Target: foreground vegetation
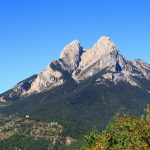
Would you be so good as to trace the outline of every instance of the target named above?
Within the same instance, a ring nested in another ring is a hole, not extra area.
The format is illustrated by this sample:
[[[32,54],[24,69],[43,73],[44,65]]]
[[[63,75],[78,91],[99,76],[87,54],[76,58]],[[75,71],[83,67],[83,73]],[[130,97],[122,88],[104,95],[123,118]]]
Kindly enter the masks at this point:
[[[149,150],[150,148],[150,108],[149,106],[145,109],[145,113],[142,117],[132,116],[129,113],[121,116],[117,115],[115,117],[114,122],[109,125],[104,131],[100,133],[94,129],[88,136],[85,136],[84,141],[84,147],[83,145],[81,149],[84,150]]]

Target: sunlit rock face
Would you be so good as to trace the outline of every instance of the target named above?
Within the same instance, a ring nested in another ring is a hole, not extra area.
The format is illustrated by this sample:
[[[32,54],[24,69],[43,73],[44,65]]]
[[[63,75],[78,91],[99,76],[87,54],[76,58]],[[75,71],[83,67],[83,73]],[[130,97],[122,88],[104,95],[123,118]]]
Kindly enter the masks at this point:
[[[39,74],[37,78],[33,83],[30,90],[29,89],[28,93],[37,92],[41,91],[48,88],[52,88],[60,85],[64,83],[66,79],[71,77],[72,72],[77,68],[81,60],[81,58],[80,58],[83,52],[83,49],[79,42],[76,40],[75,40],[69,44],[65,47],[61,53],[60,58],[61,59],[52,62],[48,65],[46,69]]]
[[[100,59],[104,56],[109,54],[113,52],[117,53],[118,51],[115,45],[110,39],[111,38],[109,38],[105,36],[102,37],[94,44],[92,48],[86,51],[81,57],[81,59],[80,68],[84,68],[84,69],[86,68],[95,62]]]
[[[81,56],[83,52],[83,49],[79,42],[80,41],[75,40],[69,44],[65,47],[61,53],[60,57],[60,61],[62,61],[63,62],[65,67],[64,69],[71,73],[75,70],[76,70],[79,65],[81,60]]]
[[[120,72],[123,70],[121,69],[125,69],[129,66],[126,65],[126,60],[121,56],[119,51],[115,45],[110,39],[109,37],[103,36],[94,44],[92,48],[83,53],[83,54],[81,57],[81,61],[79,66],[75,71],[73,74],[74,79],[78,80],[82,80],[97,73],[104,68],[109,67],[115,72],[115,71]]]
[[[28,93],[37,92],[41,91],[47,88],[50,88],[58,86],[64,83],[63,74],[61,68],[62,70],[60,63],[59,65],[59,61],[54,61],[48,65],[45,70],[44,70],[39,74],[38,75],[36,79],[32,84],[30,89],[29,89]]]
[[[137,68],[140,73],[138,74],[142,73],[147,79],[150,79],[150,65],[146,63],[145,64],[142,60],[138,59],[132,62],[132,64]]]
[[[86,50],[80,43],[79,41],[75,40],[66,46],[65,46],[60,55],[59,59],[51,62],[44,70],[33,78],[33,79],[26,82],[21,82],[12,89],[5,93],[0,95],[0,101],[5,101],[8,99],[26,95],[41,91],[50,89],[64,84],[67,80],[71,79],[79,83],[83,80],[88,78],[100,72],[104,69],[106,70],[99,79],[95,80],[101,82],[102,80],[103,84],[107,79],[115,84],[117,84],[122,81],[130,84],[133,86],[141,87],[141,84],[137,80],[137,78],[142,79],[150,80],[150,65],[145,63],[141,60],[137,60],[133,61],[128,60],[123,57],[117,47],[114,43],[110,38],[106,36],[102,36],[91,48]],[[147,91],[150,91],[148,88]]]
[[[28,94],[28,90],[30,90],[32,84],[35,80],[37,77],[37,75],[34,75],[29,78],[20,82],[15,86],[11,89],[0,95],[0,102],[4,102],[8,100],[14,100],[20,97],[21,96],[27,95]]]

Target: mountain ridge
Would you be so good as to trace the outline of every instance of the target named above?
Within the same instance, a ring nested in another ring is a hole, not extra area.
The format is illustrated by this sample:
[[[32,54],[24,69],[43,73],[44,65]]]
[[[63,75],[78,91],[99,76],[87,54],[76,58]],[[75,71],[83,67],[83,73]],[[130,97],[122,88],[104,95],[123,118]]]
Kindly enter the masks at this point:
[[[136,76],[140,78],[145,78],[150,81],[150,65],[145,63],[141,60],[138,59],[134,61],[131,61],[124,58],[116,46],[110,38],[103,35],[89,50],[85,50],[77,39],[73,41],[66,46],[65,46],[60,55],[59,59],[51,62],[42,72],[37,75],[35,75],[33,79],[29,81],[22,82],[7,92],[6,92],[0,96],[0,101],[3,102],[23,96],[31,94],[35,92],[40,92],[44,90],[53,88],[61,85],[65,83],[68,78],[72,78],[75,82],[79,83],[79,82],[88,78],[96,74],[101,70],[107,67],[110,72],[103,75],[103,78],[111,81],[116,84],[121,81],[129,82],[133,86],[142,87],[134,78]],[[148,88],[147,91],[150,91]]]

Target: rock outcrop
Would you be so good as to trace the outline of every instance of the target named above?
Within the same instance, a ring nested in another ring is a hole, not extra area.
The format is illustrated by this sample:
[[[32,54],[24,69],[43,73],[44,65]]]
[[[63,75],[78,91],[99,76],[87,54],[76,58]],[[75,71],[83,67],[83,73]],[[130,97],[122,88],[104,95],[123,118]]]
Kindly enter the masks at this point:
[[[132,64],[136,67],[139,72],[143,74],[143,76],[144,76],[148,79],[150,79],[150,65],[143,62],[142,60],[138,59],[132,62]]]
[[[65,67],[64,69],[68,71],[70,73],[71,73],[76,70],[79,65],[81,60],[81,56],[83,52],[83,49],[79,42],[80,41],[75,40],[69,44],[65,47],[61,53],[60,57],[60,61],[62,61],[63,62]]]
[[[66,79],[71,77],[71,73],[77,68],[81,60],[81,58],[80,58],[83,52],[83,49],[79,42],[76,40],[74,40],[74,41],[67,45],[63,50],[60,56],[60,59],[52,62],[48,65],[46,69],[39,74],[37,78],[33,83],[31,86],[31,88],[28,92],[28,93],[37,92],[41,91],[48,88],[48,89],[51,88],[58,86],[64,83]]]
[[[114,72],[120,72],[128,68],[128,64],[126,63],[127,61],[121,55],[119,51],[115,45],[110,39],[111,38],[107,37],[103,36],[94,44],[92,48],[83,53],[83,54],[81,57],[81,61],[79,66],[75,71],[73,75],[74,79],[77,80],[82,80],[88,77],[92,76],[97,73],[101,70],[107,67],[108,67]]]
[[[118,51],[117,47],[115,45],[110,39],[110,38],[104,36],[102,37],[94,44],[92,48],[86,51],[81,57],[81,62],[79,68],[83,69],[81,68],[85,69],[90,66],[90,65],[95,63],[97,60],[102,59],[102,57],[114,52],[117,55]],[[117,60],[117,56],[116,57]]]
[[[37,77],[37,75],[34,75],[29,78],[18,83],[18,84],[8,91],[7,91],[4,93],[0,95],[0,100],[1,102],[5,102],[9,100],[15,100],[21,96],[27,95],[28,90],[30,90],[31,86],[31,85],[33,82]]]

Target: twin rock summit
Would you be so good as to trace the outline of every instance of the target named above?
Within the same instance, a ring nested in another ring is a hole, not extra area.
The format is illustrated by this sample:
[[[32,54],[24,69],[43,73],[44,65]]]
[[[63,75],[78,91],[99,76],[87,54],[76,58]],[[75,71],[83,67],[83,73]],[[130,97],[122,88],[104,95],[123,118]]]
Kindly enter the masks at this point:
[[[143,88],[143,84],[140,81],[140,79],[144,79],[146,81],[150,82],[150,65],[145,63],[141,60],[130,61],[124,58],[120,53],[116,46],[109,37],[102,36],[90,49],[86,50],[83,48],[79,41],[75,40],[66,46],[62,51],[59,59],[51,62],[42,72],[27,79],[18,83],[15,87],[8,91],[0,95],[0,101],[5,102],[13,99],[14,100],[20,97],[32,94],[33,93],[38,93],[42,91],[51,89],[59,86],[65,84],[69,80],[74,80],[78,85],[82,81],[101,72],[101,76],[95,80],[95,84],[99,85],[101,84],[105,84],[105,81],[109,80],[111,82],[116,85],[120,82],[125,82],[131,85],[131,86],[135,86],[139,88]],[[144,88],[146,92],[150,93],[149,87]]]

